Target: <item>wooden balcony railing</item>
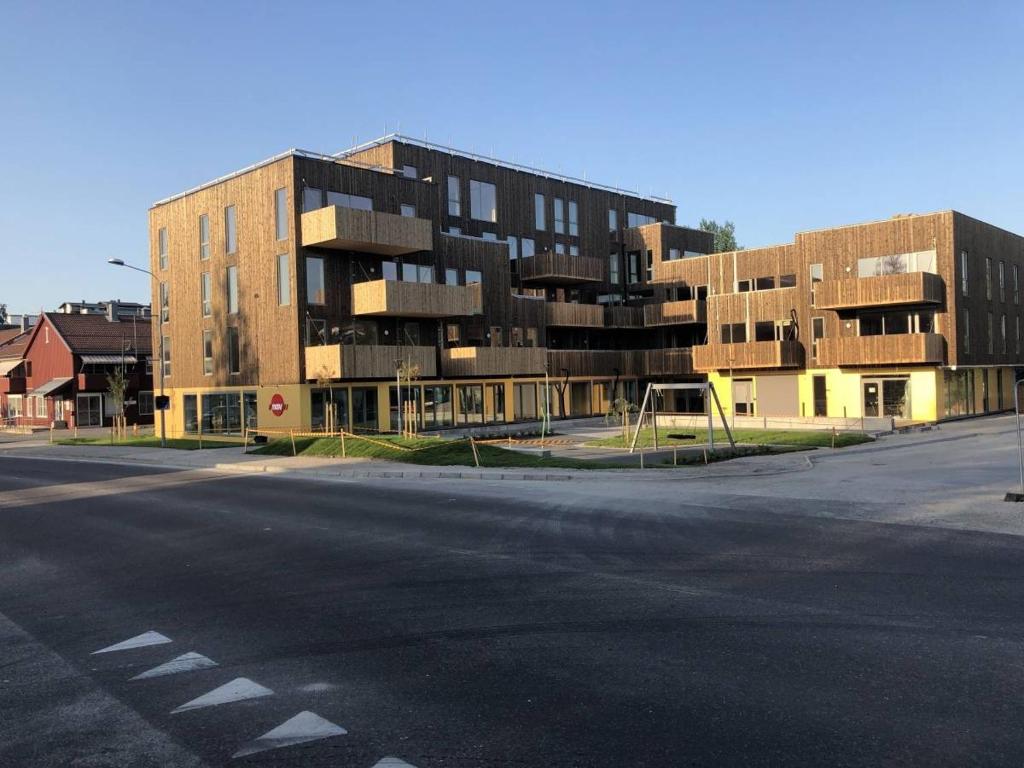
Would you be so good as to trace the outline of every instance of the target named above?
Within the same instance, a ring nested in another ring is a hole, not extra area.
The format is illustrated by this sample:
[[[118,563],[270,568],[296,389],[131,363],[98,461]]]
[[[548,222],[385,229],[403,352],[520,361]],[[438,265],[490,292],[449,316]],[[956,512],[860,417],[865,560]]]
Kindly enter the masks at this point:
[[[707,322],[706,301],[693,299],[695,300],[673,301],[655,304],[649,304],[644,307],[644,319],[645,325],[651,327],[656,326],[695,323],[702,323]]]
[[[604,327],[604,308],[599,305],[582,304],[562,302],[547,302],[545,306],[546,324],[550,326],[579,327]]]
[[[718,370],[728,370],[786,368],[803,367],[804,351],[800,341],[762,341],[730,344],[709,344],[693,348],[693,364],[696,371],[704,372]]]
[[[846,278],[821,282],[814,288],[815,307],[823,309],[837,309],[915,304],[941,304],[945,298],[945,286],[942,276],[926,272],[911,272],[900,274]]]
[[[821,339],[817,342],[817,358],[815,362],[820,367],[863,366],[913,364],[941,364],[945,362],[946,342],[942,334],[925,333],[921,334],[900,334],[844,337]]]
[[[566,370],[570,376],[615,376],[617,371],[619,376],[639,376],[645,373],[645,352],[641,350],[558,350],[548,349],[548,372],[551,377],[563,377]]]
[[[671,349],[649,350],[645,352],[646,370],[647,375],[655,376],[685,375],[694,373],[693,356],[690,348],[677,348]]]
[[[545,368],[546,350],[542,347],[453,347],[441,351],[441,367],[443,376],[465,377],[472,376],[502,376],[542,374]]]
[[[640,328],[644,327],[644,308],[640,306],[607,306],[604,311],[604,326],[610,328]]]
[[[467,316],[482,313],[480,284],[467,286],[406,282],[387,280],[375,280],[352,285],[353,314],[360,316],[390,316],[432,318]]]
[[[0,376],[0,394],[24,394],[26,391],[26,377],[16,377]]]
[[[406,362],[419,367],[421,377],[433,377],[437,376],[436,351],[435,347],[372,345],[334,345],[305,347],[305,368],[307,381],[314,381],[322,378],[332,380],[394,378],[399,362]]]
[[[432,250],[432,225],[430,220],[388,213],[355,209],[339,206],[328,206],[301,214],[302,246],[307,247],[317,247],[393,256]]]
[[[529,257],[518,259],[518,268],[521,279],[525,282],[533,282],[555,284],[574,284],[592,282],[601,282],[604,278],[604,264],[600,259],[592,257],[545,252]]]

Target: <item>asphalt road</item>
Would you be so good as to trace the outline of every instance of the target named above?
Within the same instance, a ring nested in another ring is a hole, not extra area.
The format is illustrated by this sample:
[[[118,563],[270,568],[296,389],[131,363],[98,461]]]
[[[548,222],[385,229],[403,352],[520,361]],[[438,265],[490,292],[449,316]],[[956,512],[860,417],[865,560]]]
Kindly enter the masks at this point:
[[[0,464],[0,766],[373,766],[390,756],[417,768],[482,766],[893,765],[1020,765],[1024,760],[1024,540],[1020,536],[833,518],[813,512],[830,500],[770,498],[726,506],[687,498],[686,486],[646,497],[626,479],[617,493],[574,495],[573,483],[560,483],[555,497],[531,483],[327,483],[4,457]],[[248,744],[304,711],[348,732],[231,759]],[[273,695],[171,712],[237,678],[241,691],[271,691]],[[188,652],[201,655],[218,666],[135,680],[130,679]],[[100,654],[94,652],[150,631],[170,641]]]

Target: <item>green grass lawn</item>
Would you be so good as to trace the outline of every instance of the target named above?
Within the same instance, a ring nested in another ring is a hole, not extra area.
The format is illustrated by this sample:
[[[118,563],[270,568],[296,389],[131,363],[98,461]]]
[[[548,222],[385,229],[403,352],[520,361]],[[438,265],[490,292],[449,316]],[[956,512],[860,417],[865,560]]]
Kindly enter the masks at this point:
[[[347,437],[345,441],[345,456],[386,460],[421,465],[446,466],[474,466],[474,458],[469,442],[436,438],[405,438],[394,436],[374,436],[374,442]],[[477,444],[481,467],[592,469],[605,469],[627,466],[561,457],[544,457],[508,450],[491,445]],[[318,438],[295,438],[296,454],[300,456],[342,458],[341,439],[332,437]],[[291,439],[278,439],[249,452],[266,455],[292,456]],[[402,447],[417,449],[405,452]]]
[[[112,444],[109,437],[71,438],[55,440],[56,444],[63,445],[121,446],[158,448],[162,446],[158,437],[147,436],[115,440]],[[182,450],[197,450],[201,447],[199,440],[191,438],[169,438],[166,442],[166,448]],[[233,447],[239,448],[243,445],[242,441],[229,439],[204,438],[202,442],[202,449],[215,449]]]
[[[787,446],[808,448],[819,447],[831,447],[833,438],[831,431],[818,431],[733,429],[733,436],[738,444],[766,446]],[[707,443],[707,429],[675,428],[658,427],[659,447],[685,446]],[[835,448],[844,447],[872,441],[874,439],[861,433],[841,432],[835,435]],[[618,436],[598,439],[588,444],[593,446],[628,447],[632,439],[632,430],[628,439]],[[653,429],[645,428],[640,433],[636,446],[653,447]],[[728,446],[728,439],[724,430],[714,429],[715,448]],[[694,435],[693,439],[672,439],[669,435]]]

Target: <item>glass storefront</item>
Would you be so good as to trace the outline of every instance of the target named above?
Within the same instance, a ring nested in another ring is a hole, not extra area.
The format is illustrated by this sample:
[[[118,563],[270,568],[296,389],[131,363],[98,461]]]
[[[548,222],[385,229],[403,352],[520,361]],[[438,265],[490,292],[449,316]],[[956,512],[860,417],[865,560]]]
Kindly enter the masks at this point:
[[[437,386],[424,386],[424,411],[425,427],[430,428],[451,427],[454,422],[454,413],[452,401],[452,387],[448,385],[441,385]]]

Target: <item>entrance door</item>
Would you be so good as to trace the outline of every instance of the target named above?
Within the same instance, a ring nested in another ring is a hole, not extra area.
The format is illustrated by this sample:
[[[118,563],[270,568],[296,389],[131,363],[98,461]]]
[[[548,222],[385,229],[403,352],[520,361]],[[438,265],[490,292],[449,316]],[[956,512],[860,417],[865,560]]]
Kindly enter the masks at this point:
[[[754,416],[753,385],[752,379],[737,379],[733,381],[733,394],[734,414],[740,416]]]
[[[863,383],[863,411],[865,417],[879,417],[879,396],[880,384],[876,381],[867,381]]]
[[[93,427],[102,426],[103,417],[102,410],[102,394],[80,394],[77,398],[77,405],[76,422],[79,427]]]
[[[816,375],[813,378],[814,417],[827,417],[827,400],[826,377]]]

